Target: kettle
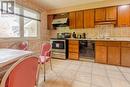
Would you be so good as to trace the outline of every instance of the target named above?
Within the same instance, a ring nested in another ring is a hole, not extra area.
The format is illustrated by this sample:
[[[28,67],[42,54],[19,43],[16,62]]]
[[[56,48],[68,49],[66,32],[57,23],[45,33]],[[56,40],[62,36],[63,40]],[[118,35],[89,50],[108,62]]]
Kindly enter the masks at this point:
[[[74,38],[76,38],[76,33],[74,31],[72,34],[73,39]]]
[[[86,33],[83,33],[83,37],[85,40],[86,36]]]

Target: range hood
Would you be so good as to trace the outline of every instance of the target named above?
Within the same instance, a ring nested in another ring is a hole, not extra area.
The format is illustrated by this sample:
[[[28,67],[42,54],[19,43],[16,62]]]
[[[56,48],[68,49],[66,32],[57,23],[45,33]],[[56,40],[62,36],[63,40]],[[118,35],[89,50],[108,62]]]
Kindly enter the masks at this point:
[[[53,19],[52,23],[54,27],[64,27],[68,26],[68,18],[60,18],[58,19]]]

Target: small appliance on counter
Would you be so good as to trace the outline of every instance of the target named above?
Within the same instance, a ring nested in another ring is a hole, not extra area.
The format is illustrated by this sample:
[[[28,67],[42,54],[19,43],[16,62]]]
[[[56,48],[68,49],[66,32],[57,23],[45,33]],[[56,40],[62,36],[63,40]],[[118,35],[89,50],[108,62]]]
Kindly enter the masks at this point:
[[[76,38],[76,33],[74,31],[72,34],[72,38]]]
[[[81,38],[86,39],[86,33],[83,33],[83,37]]]
[[[70,38],[71,37],[71,33],[57,33],[57,38],[63,39]]]
[[[72,34],[72,38],[85,39],[86,39],[86,33],[80,33],[76,34],[74,31]]]
[[[77,34],[77,38],[80,39],[83,37],[79,34]]]

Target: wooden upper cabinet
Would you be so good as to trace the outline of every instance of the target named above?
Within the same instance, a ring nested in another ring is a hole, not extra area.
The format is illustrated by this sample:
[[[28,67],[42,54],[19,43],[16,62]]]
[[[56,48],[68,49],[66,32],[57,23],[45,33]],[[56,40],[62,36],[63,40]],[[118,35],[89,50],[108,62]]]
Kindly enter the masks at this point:
[[[94,26],[94,10],[93,9],[91,10],[85,10],[84,13],[84,28],[94,28],[95,24]]]
[[[97,8],[99,9],[95,9],[95,20],[96,22],[105,21],[106,17],[105,19],[106,11],[106,9],[104,8]]]
[[[83,23],[84,25],[83,20],[83,11],[77,11],[76,14],[76,28],[78,29],[83,28]]]
[[[106,10],[106,21],[110,21],[117,20],[117,7],[107,7]]]
[[[52,23],[54,16],[52,15],[48,15],[47,18],[47,28],[50,29],[54,29]]]
[[[69,15],[69,28],[71,29],[75,29],[76,27],[75,23],[76,25],[76,12],[70,12]]]
[[[103,22],[112,21],[116,21],[117,19],[117,7],[115,6],[112,7],[100,8],[99,8],[95,10],[95,21],[98,22]]]
[[[118,6],[118,26],[121,27],[129,27],[130,25],[130,5],[121,5],[123,6]]]

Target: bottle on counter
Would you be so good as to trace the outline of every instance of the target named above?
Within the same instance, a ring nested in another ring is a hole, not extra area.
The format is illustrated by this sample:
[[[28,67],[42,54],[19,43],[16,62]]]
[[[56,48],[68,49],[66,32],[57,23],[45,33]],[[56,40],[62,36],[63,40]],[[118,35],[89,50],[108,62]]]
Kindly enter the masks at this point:
[[[86,36],[86,33],[83,33],[83,37],[85,40]]]
[[[74,38],[76,38],[76,33],[74,31],[72,34],[73,39]]]

